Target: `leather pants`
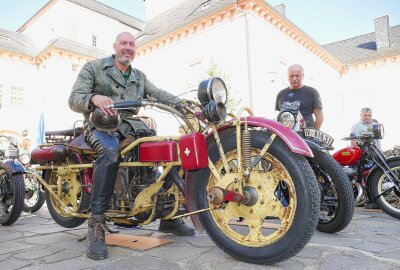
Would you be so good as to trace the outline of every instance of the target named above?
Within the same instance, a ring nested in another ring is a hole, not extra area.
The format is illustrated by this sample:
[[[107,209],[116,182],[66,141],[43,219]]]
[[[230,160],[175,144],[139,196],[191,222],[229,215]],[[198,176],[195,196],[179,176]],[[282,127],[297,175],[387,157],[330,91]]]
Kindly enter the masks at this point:
[[[93,128],[86,136],[86,141],[95,151],[99,155],[94,165],[93,176],[93,181],[91,199],[90,207],[91,209],[92,215],[103,215],[108,210],[113,191],[119,165],[120,161],[119,142],[117,136]]]

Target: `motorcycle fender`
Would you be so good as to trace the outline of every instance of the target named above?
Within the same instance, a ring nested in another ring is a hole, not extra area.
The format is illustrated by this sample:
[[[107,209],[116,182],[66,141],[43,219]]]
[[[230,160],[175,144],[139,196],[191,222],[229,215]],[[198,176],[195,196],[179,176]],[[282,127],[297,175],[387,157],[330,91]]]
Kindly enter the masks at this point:
[[[293,152],[305,156],[309,157],[313,157],[313,154],[310,148],[303,139],[297,133],[290,129],[284,126],[277,121],[261,117],[248,116],[250,117],[242,118],[240,119],[244,122],[247,118],[247,122],[249,126],[258,127],[264,128],[271,131],[284,141],[284,142],[289,148]],[[218,130],[220,130],[233,127],[230,125],[226,125],[219,128]],[[211,136],[212,134],[207,135]]]
[[[21,163],[17,160],[13,160],[9,159],[8,160],[4,160],[0,162],[0,168],[3,168],[8,174],[21,173],[25,173],[25,170]]]
[[[314,142],[307,139],[304,139],[304,140],[308,146],[309,146],[312,151],[315,151],[324,152],[328,154],[330,153],[328,152],[327,147],[319,145],[319,144]]]
[[[197,180],[195,176],[197,172],[187,171],[185,175],[185,205],[189,213],[192,212],[199,210],[199,208],[196,201],[196,195],[198,191],[195,187],[196,187],[196,183],[195,183]],[[195,215],[190,215],[190,217],[195,228],[197,232],[204,232],[205,230],[200,221],[199,217],[196,213]]]

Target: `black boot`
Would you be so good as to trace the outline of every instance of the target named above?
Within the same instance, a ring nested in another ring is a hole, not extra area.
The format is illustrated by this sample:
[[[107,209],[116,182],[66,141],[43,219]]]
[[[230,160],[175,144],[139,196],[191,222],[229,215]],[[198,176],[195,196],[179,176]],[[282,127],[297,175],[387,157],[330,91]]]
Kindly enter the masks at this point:
[[[87,256],[92,259],[96,260],[100,260],[108,258],[108,250],[107,246],[105,242],[105,236],[106,224],[104,215],[93,215],[89,218],[88,225],[88,232],[86,241],[87,249]]]
[[[172,233],[178,236],[194,236],[196,231],[192,228],[186,225],[182,219],[175,219],[173,220],[161,220],[160,222],[159,231],[167,233]]]

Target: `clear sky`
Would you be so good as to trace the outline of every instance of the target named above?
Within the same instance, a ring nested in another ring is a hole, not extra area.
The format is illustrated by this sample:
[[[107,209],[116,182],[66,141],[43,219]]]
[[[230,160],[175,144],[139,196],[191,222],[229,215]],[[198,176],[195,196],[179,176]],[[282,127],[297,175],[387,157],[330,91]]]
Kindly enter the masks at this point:
[[[310,36],[321,44],[325,44],[369,33],[374,32],[374,24],[373,19],[382,16],[389,15],[390,26],[400,25],[400,0],[296,0],[265,0],[273,6],[280,4],[285,4],[287,18],[294,23]],[[21,26],[43,6],[47,3],[47,0],[0,0],[0,28],[15,31]],[[103,3],[137,18],[144,20],[144,0],[98,0]],[[199,0],[200,4],[206,0]]]

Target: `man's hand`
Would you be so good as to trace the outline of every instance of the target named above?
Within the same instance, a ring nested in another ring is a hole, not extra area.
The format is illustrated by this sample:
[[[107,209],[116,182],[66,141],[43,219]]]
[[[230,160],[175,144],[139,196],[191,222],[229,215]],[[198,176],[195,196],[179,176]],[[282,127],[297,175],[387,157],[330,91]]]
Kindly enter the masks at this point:
[[[101,109],[102,112],[111,116],[116,114],[117,112],[116,110],[107,108],[107,106],[112,105],[114,102],[110,97],[101,95],[93,95],[90,100],[91,103],[95,106]]]

